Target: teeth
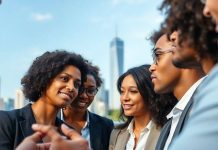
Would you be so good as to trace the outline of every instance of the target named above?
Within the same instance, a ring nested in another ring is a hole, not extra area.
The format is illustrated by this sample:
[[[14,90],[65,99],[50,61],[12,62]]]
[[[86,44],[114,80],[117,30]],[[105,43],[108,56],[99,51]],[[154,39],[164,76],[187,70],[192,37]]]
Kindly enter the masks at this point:
[[[78,102],[78,105],[82,107],[86,106],[86,103],[82,102]]]
[[[67,94],[60,92],[60,94],[66,96],[70,98],[71,97]]]

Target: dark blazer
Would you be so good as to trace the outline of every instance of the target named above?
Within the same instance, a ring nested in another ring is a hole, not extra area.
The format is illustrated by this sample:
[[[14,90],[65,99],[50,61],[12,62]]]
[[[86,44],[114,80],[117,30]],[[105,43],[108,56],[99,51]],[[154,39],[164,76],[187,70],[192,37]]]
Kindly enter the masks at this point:
[[[192,97],[187,104],[180,117],[179,121],[177,125],[171,141],[171,144],[175,138],[176,137],[180,134],[183,129],[184,126],[187,120],[188,120],[189,114],[191,110],[193,102],[193,101]],[[172,117],[164,126],[161,131],[161,133],[158,140],[155,150],[163,150],[169,134],[170,132],[171,125],[172,121]]]
[[[107,150],[109,146],[109,141],[111,132],[114,126],[113,121],[104,117],[99,116],[99,115],[89,112],[89,123],[90,139],[90,143],[92,150]]]
[[[31,106],[31,104],[29,104],[24,107],[20,109],[16,109],[11,111],[0,111],[0,149],[3,150],[12,150],[16,148],[23,140],[26,137],[34,133],[34,132],[31,127],[33,123],[36,123],[33,112]],[[63,122],[59,119],[57,118],[55,123],[58,128],[60,129],[60,127]]]

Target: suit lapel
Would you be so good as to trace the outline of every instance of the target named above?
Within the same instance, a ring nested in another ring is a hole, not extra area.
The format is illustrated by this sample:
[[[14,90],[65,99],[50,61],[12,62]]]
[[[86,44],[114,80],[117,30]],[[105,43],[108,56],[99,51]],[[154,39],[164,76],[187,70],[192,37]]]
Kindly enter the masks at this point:
[[[163,150],[164,147],[167,139],[170,132],[172,122],[172,118],[170,118],[170,120],[166,123],[161,131],[160,136],[159,136],[157,144],[155,149],[158,150]]]
[[[92,149],[102,149],[98,146],[101,146],[101,142],[100,144],[101,138],[105,138],[103,137],[102,136],[102,127],[98,122],[92,113],[88,112],[89,113],[90,125],[89,123],[90,138],[90,144]],[[99,136],[96,136],[97,135]]]
[[[30,104],[26,106],[22,109],[20,111],[19,123],[23,136],[26,137],[34,133],[33,132],[33,131],[31,127],[33,123],[36,123],[34,116],[32,111],[31,104]]]
[[[171,141],[172,142],[175,137],[179,135],[183,128],[186,121],[187,121],[193,102],[193,99],[191,98],[187,104],[180,117],[179,121],[177,125]]]
[[[149,135],[145,146],[145,150],[154,150],[155,147],[159,136],[160,134],[160,128],[157,127],[155,123],[153,126],[154,127],[152,127]]]
[[[117,140],[115,150],[125,150],[126,149],[126,145],[129,139],[130,135],[128,129],[127,131],[127,127],[123,129],[122,129],[119,134],[119,138],[117,138]]]

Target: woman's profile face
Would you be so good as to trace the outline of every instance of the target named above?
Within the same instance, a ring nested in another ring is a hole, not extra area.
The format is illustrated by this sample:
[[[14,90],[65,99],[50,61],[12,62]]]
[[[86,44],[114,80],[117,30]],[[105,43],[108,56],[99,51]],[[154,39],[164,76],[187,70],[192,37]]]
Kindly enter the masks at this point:
[[[66,66],[63,71],[58,74],[51,82],[46,89],[46,90],[43,95],[42,98],[52,105],[53,105],[60,108],[63,107],[64,107],[72,103],[75,98],[76,98],[78,94],[78,90],[81,84],[81,74],[80,70],[76,67],[72,65],[68,65],[70,66]]]
[[[136,83],[132,75],[127,75],[123,80],[121,84],[121,92],[120,99],[122,107],[126,116],[132,116],[134,117],[144,115],[146,113],[146,109],[145,104],[136,84]]]

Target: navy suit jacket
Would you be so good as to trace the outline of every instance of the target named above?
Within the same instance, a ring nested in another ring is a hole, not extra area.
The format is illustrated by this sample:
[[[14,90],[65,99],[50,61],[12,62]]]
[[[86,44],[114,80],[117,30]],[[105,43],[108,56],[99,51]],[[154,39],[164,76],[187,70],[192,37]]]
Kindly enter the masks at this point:
[[[20,109],[16,109],[11,111],[0,111],[0,149],[3,150],[12,150],[16,148],[23,140],[26,137],[34,133],[34,132],[31,127],[33,123],[36,123],[33,112],[31,106],[31,104],[29,104],[24,107]],[[58,128],[60,129],[60,127],[63,122],[59,119],[57,118],[55,123]]]
[[[90,143],[92,150],[107,150],[109,146],[109,141],[111,132],[114,126],[113,121],[104,117],[102,117],[96,114],[89,112],[89,117],[90,121],[89,123],[90,139]]]
[[[171,141],[171,144],[175,138],[176,137],[180,134],[183,129],[184,126],[188,119],[190,111],[192,107],[193,102],[193,98],[191,98],[187,104],[180,117],[179,121],[177,125]],[[158,150],[163,150],[167,139],[170,132],[171,125],[172,121],[172,117],[164,126],[161,131],[161,134],[160,135],[155,149]]]

